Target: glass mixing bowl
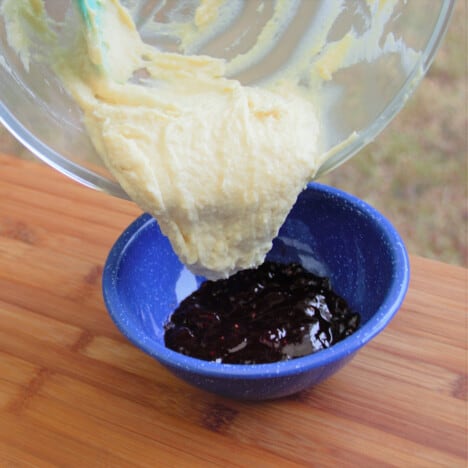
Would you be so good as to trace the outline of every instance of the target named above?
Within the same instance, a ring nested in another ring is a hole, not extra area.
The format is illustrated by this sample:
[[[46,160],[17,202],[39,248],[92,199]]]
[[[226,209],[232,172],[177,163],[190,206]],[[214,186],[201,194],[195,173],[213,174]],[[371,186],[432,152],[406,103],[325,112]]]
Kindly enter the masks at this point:
[[[341,1],[289,0],[285,2],[269,0],[230,0],[230,7],[234,14],[209,36],[201,37],[197,43],[187,49],[178,31],[193,20],[198,0],[126,0],[121,3],[128,7],[144,40],[166,51],[206,54],[227,59],[229,75],[247,85],[260,85],[288,69],[294,61],[301,61],[301,54],[313,52],[311,63],[322,55],[327,46],[339,40],[352,30],[359,36],[366,37],[373,13],[395,3],[390,15],[377,33],[366,39],[361,59],[344,67],[325,80],[320,91],[327,99],[328,105],[323,115],[327,135],[324,151],[332,152],[317,172],[317,177],[333,169],[351,157],[378,134],[403,106],[429,68],[446,30],[455,0],[432,0],[375,2],[368,0]],[[26,70],[18,56],[8,44],[5,19],[0,17],[0,120],[19,141],[46,163],[75,180],[93,188],[124,198],[129,198],[101,162],[81,122],[81,111],[64,89],[52,69],[43,63],[32,62]],[[73,2],[62,0],[45,0],[46,11],[59,23],[67,15]],[[254,52],[258,49],[258,37],[264,37],[262,49],[249,60],[238,60],[249,51]],[[326,42],[317,49],[317,38],[326,31]],[[330,22],[330,10],[339,8],[341,13]],[[274,34],[265,26],[272,23],[277,26]],[[377,54],[376,47],[387,52]]]

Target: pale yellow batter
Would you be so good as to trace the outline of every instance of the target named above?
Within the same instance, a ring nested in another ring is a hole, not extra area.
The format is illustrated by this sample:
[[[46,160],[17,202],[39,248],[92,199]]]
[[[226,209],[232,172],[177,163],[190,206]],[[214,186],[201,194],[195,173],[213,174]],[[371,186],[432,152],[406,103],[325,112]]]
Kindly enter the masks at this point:
[[[50,47],[48,60],[83,111],[85,123],[93,143],[109,169],[132,199],[156,218],[163,232],[168,236],[177,255],[193,272],[211,278],[226,277],[239,270],[260,264],[299,193],[314,176],[322,160],[320,148],[320,128],[316,111],[310,101],[303,98],[296,87],[286,80],[269,89],[245,87],[235,80],[225,78],[226,66],[224,61],[204,56],[188,56],[160,52],[142,41],[128,12],[115,0],[102,0],[103,17],[100,29],[105,51],[98,47],[93,37],[85,34],[86,27],[74,43],[63,49],[54,37],[52,25],[40,0],[5,0],[2,13],[7,17],[8,40],[19,52],[26,67],[29,60],[26,29],[33,27],[47,37]],[[337,68],[337,64],[348,56],[350,38],[344,38],[342,43],[333,45],[333,52],[317,64],[316,73],[327,80]],[[219,0],[204,0],[195,16],[197,28],[206,28],[214,21],[223,2]],[[144,76],[147,85],[136,84],[133,79]],[[284,8],[285,3],[280,1],[277,8]]]
[[[298,194],[317,171],[319,125],[314,110],[309,103],[284,87],[279,93],[257,88],[244,87],[237,81],[224,78],[224,62],[204,56],[189,56],[161,53],[142,42],[129,15],[116,1],[109,0],[102,3],[105,14],[102,25],[103,42],[109,46],[103,57],[83,40],[75,45],[74,51],[56,55],[54,66],[68,89],[83,110],[88,131],[98,151],[111,171],[132,199],[156,218],[162,230],[169,238],[178,256],[194,272],[212,278],[225,277],[240,269],[258,265],[262,261]],[[158,81],[154,87],[143,86],[127,82],[136,70],[143,70]]]

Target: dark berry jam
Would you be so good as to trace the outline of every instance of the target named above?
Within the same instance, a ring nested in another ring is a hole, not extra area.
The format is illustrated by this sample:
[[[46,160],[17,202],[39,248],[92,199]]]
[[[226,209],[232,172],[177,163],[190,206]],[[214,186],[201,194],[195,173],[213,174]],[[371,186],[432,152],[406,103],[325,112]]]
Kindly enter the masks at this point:
[[[296,358],[327,348],[354,332],[359,326],[359,315],[350,310],[345,300],[332,291],[328,279],[316,276],[297,264],[281,264],[267,261],[258,268],[242,271],[225,280],[205,281],[199,289],[184,300],[171,316],[165,327],[165,343],[167,347],[180,353],[204,360],[235,364],[269,363]]]

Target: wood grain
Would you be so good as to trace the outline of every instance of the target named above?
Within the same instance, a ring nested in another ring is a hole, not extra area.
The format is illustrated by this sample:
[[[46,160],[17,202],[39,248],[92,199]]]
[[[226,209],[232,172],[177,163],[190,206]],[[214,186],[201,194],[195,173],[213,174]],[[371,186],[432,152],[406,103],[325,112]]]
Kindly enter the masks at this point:
[[[82,187],[43,165],[0,155],[0,466],[204,466],[215,465],[240,466],[466,466],[467,418],[467,270],[412,256],[412,283],[403,307],[391,324],[344,369],[321,385],[285,399],[260,404],[232,401],[197,390],[176,379],[155,361],[128,343],[118,332],[106,313],[99,287],[103,263],[116,237],[140,212],[135,205]]]

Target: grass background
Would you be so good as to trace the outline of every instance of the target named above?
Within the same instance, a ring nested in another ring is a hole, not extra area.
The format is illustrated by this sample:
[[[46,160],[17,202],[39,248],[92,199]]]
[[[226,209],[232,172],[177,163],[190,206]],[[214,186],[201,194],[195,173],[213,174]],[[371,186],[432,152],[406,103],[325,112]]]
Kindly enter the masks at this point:
[[[402,236],[410,252],[449,263],[468,266],[467,227],[468,221],[467,178],[468,172],[467,149],[468,122],[467,124],[467,0],[458,0],[448,32],[432,66],[422,83],[403,109],[378,138],[352,159],[320,180],[362,198],[383,213],[395,226]],[[31,158],[31,154],[10,136],[0,124],[0,152]]]

